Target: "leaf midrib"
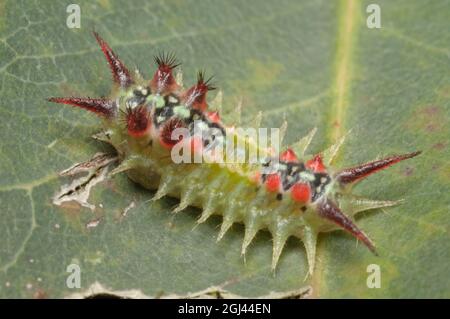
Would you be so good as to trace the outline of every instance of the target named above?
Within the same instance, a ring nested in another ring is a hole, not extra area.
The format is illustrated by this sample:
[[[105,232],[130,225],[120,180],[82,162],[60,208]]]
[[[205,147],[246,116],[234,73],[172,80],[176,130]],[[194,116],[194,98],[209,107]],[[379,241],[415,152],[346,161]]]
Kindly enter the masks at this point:
[[[349,105],[349,91],[351,87],[351,83],[353,67],[353,54],[357,31],[358,15],[360,11],[360,2],[357,0],[341,0],[338,6],[338,12],[337,43],[334,67],[334,72],[335,76],[333,80],[332,93],[332,98],[328,127],[328,143],[333,144],[345,134],[345,118],[347,109]],[[320,296],[320,289],[322,282],[326,255],[319,245],[317,248],[317,255],[316,268],[311,280],[311,285],[313,288],[312,294],[315,298]]]

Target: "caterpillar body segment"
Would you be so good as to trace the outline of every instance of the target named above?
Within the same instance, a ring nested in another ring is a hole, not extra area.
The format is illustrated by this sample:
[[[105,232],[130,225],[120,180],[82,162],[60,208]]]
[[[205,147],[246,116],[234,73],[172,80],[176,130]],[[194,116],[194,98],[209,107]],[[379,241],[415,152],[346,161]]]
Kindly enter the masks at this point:
[[[381,170],[401,161],[417,156],[420,152],[392,156],[353,167],[341,169],[332,167],[332,163],[343,142],[344,137],[320,154],[308,155],[308,147],[316,131],[312,130],[309,134],[278,154],[270,145],[262,147],[253,139],[241,134],[237,122],[227,126],[222,122],[220,115],[222,96],[221,90],[212,102],[208,103],[209,92],[215,89],[211,78],[206,78],[205,72],[199,72],[196,83],[186,90],[181,82],[181,73],[173,74],[179,63],[173,54],[160,54],[155,59],[157,68],[151,80],[146,80],[137,73],[131,73],[107,44],[98,34],[94,33],[112,71],[115,88],[109,98],[67,97],[53,97],[48,100],[57,103],[67,104],[90,111],[102,118],[104,134],[99,134],[98,138],[111,144],[117,151],[120,163],[109,175],[126,172],[131,179],[147,188],[156,190],[153,201],[168,195],[179,198],[180,202],[173,212],[177,213],[189,206],[195,206],[203,210],[197,221],[202,224],[212,215],[221,215],[223,220],[217,239],[223,238],[234,223],[243,223],[245,227],[241,252],[244,256],[259,230],[269,230],[273,239],[272,269],[276,268],[287,239],[292,236],[300,239],[304,244],[309,265],[308,273],[312,274],[314,269],[317,237],[319,233],[342,229],[359,240],[376,254],[375,244],[354,222],[354,215],[365,210],[396,205],[399,201],[370,200],[353,195],[349,186]],[[228,161],[229,154],[220,151],[227,141],[234,141],[233,149],[238,154],[256,153],[264,160],[243,162]],[[259,126],[263,114],[258,113],[250,124]],[[279,139],[283,139],[288,125],[283,124],[280,129]],[[241,102],[234,114],[236,119],[240,119]],[[187,162],[174,158],[174,154],[193,160]],[[177,134],[179,129],[190,134]]]

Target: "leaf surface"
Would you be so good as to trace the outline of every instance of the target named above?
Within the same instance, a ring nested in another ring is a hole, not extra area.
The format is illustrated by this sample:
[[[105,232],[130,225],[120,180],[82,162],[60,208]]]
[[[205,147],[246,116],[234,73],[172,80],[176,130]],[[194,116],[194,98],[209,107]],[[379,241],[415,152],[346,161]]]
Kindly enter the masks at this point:
[[[318,297],[450,297],[448,269],[450,256],[449,147],[450,125],[450,35],[447,31],[450,18],[450,1],[380,1],[382,29],[369,29],[366,25],[368,1],[113,1],[78,1],[81,8],[81,29],[69,29],[66,25],[66,4],[52,1],[4,1],[0,2],[0,297],[63,297],[104,292],[133,296],[182,296],[206,290],[223,290],[242,296],[266,296],[273,291]],[[236,224],[220,243],[215,242],[221,218],[214,218],[193,230],[199,211],[193,208],[174,216],[169,213],[178,201],[169,198],[149,203],[153,194],[132,183],[123,174],[97,185],[91,191],[88,202],[97,207],[94,212],[77,204],[52,205],[53,197],[69,179],[58,177],[57,173],[100,152],[111,152],[110,148],[90,137],[99,128],[97,119],[86,112],[45,102],[49,96],[104,96],[109,94],[111,75],[91,33],[93,29],[99,32],[130,68],[138,66],[148,79],[154,70],[153,55],[162,50],[175,51],[182,63],[185,84],[193,83],[197,69],[205,68],[224,92],[224,110],[230,111],[243,98],[243,119],[251,120],[262,109],[264,127],[279,127],[285,117],[289,124],[287,141],[292,143],[315,127],[319,129],[310,149],[316,152],[325,149],[351,129],[351,133],[336,161],[336,167],[349,166],[389,154],[423,150],[423,155],[369,178],[355,188],[356,193],[375,199],[405,199],[404,205],[368,213],[359,219],[359,224],[376,242],[380,255],[376,257],[344,232],[322,234],[319,239],[317,267],[313,276],[304,281],[307,265],[304,248],[298,240],[289,240],[275,275],[270,271],[271,237],[263,231],[252,244],[244,262],[240,255],[243,227]],[[366,284],[369,264],[378,264],[381,270],[381,289],[369,289]],[[81,289],[66,286],[69,264],[78,264],[81,270]]]

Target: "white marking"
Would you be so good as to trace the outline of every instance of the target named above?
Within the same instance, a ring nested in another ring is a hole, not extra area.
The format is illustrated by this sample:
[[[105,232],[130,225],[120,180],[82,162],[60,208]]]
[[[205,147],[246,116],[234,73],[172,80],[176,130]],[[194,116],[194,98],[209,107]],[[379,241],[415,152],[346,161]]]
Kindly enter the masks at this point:
[[[57,143],[57,139],[53,140],[49,145],[48,143],[47,148],[51,148]]]
[[[130,103],[129,101],[129,103],[130,107],[135,108],[138,106],[138,102],[136,101],[134,101]]]
[[[173,96],[169,96],[169,102],[172,103],[176,103],[178,100],[174,97]]]
[[[126,217],[129,211],[136,206],[134,201],[132,201],[123,211],[121,215],[122,217]]]
[[[96,219],[95,219],[87,223],[86,226],[87,229],[94,228],[98,226],[101,220],[100,218]]]
[[[63,186],[59,192],[54,196],[53,200],[53,204],[57,205],[61,205],[66,202],[75,201],[81,205],[90,209],[93,211],[95,209],[95,205],[88,203],[88,200],[92,187],[104,180],[106,178],[109,168],[108,166],[103,166],[96,171],[93,169],[86,175],[72,181],[72,183]],[[85,186],[77,190],[76,190],[78,186],[83,185]]]

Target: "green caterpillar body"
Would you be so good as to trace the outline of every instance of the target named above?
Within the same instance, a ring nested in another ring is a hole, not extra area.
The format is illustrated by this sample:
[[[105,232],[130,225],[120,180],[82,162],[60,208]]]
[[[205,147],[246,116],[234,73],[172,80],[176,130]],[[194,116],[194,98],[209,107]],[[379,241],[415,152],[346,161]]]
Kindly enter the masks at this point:
[[[153,199],[157,200],[166,195],[179,198],[180,202],[173,212],[179,212],[189,206],[195,206],[203,209],[198,223],[204,222],[213,214],[221,215],[223,220],[217,240],[220,240],[235,222],[246,225],[242,249],[243,255],[259,230],[267,229],[273,237],[273,249],[272,268],[276,267],[285,242],[292,236],[299,238],[305,245],[309,266],[309,273],[313,274],[318,233],[344,229],[362,242],[375,254],[375,247],[368,237],[353,222],[354,215],[365,210],[395,205],[400,201],[381,201],[365,199],[352,195],[351,185],[375,172],[405,159],[417,156],[420,152],[394,156],[345,169],[337,170],[330,167],[343,139],[322,153],[314,156],[307,155],[307,148],[315,133],[315,129],[305,137],[280,154],[275,153],[273,145],[259,146],[251,137],[241,134],[238,129],[224,125],[217,112],[208,111],[207,92],[214,89],[201,72],[194,87],[185,90],[172,73],[177,64],[173,56],[163,55],[156,58],[158,68],[151,81],[144,80],[138,73],[132,75],[102,38],[94,34],[111,68],[116,85],[109,99],[75,98],[49,98],[53,102],[68,104],[86,109],[103,117],[104,129],[100,139],[111,144],[117,151],[120,163],[110,174],[126,172],[132,180],[149,189],[157,190]],[[237,154],[258,154],[260,159],[256,161],[229,161],[227,153],[220,152],[231,144],[231,150]],[[184,159],[200,158],[200,163],[175,160],[174,153]],[[220,91],[214,105],[219,106],[221,95]],[[177,134],[178,128],[188,134]],[[253,124],[259,125],[260,115]],[[286,130],[282,126],[281,135]]]

